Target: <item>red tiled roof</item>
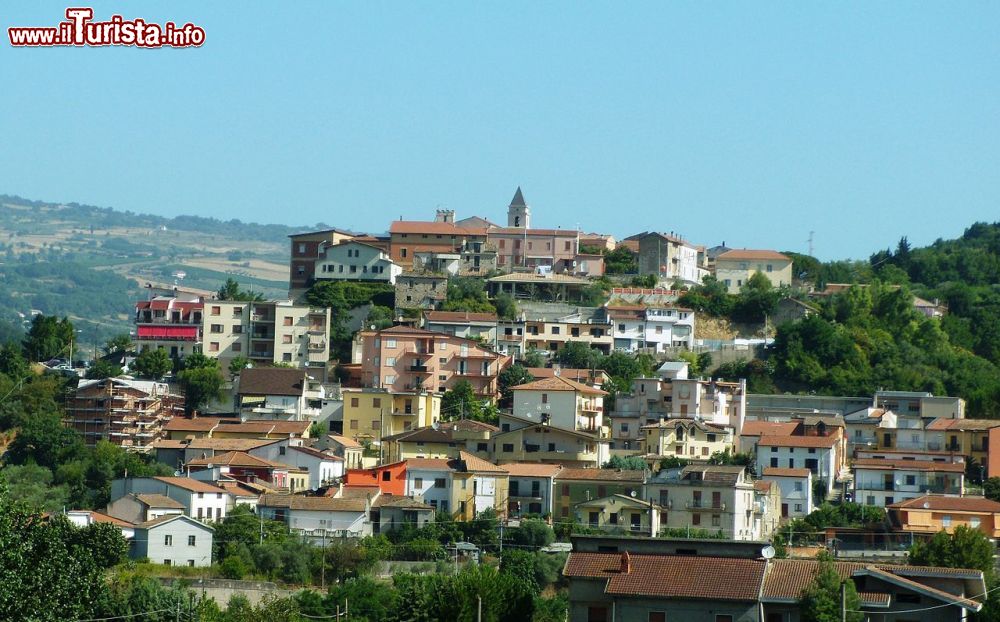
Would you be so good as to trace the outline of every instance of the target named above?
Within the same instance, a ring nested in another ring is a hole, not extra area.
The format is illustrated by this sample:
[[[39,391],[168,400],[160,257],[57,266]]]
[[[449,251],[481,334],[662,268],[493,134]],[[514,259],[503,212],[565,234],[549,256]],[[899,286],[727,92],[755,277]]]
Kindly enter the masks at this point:
[[[411,458],[406,460],[406,464],[407,470],[424,470],[447,471],[451,471],[452,467],[450,466],[451,460],[442,458],[441,459],[423,458]]]
[[[763,560],[750,559],[629,554],[630,572],[621,573],[622,553],[608,553],[571,552],[563,572],[567,577],[607,579],[606,594],[666,598],[708,599],[719,601],[756,602],[766,565]]]
[[[954,419],[938,418],[927,425],[926,429],[935,431],[952,430],[984,431],[996,427],[1000,427],[1000,420],[984,419]]]
[[[172,485],[194,492],[220,493],[224,493],[224,490],[213,485],[205,482],[186,477],[167,477],[161,476],[153,478],[159,481]]]
[[[505,468],[497,465],[464,451],[459,451],[459,458],[465,465],[466,471],[475,471],[488,472],[505,473],[507,472]]]
[[[645,477],[645,471],[638,470],[605,469],[599,468],[563,468],[555,478],[559,480],[603,481],[642,482]]]
[[[213,432],[217,433],[284,434],[293,434],[302,435],[308,430],[311,424],[306,421],[255,420],[248,420],[241,423],[223,423]]]
[[[810,473],[809,469],[803,468],[791,468],[769,467],[765,467],[763,470],[763,477],[808,477]]]
[[[760,446],[796,447],[807,448],[831,448],[838,444],[839,439],[832,436],[784,436],[762,435],[759,442]]]
[[[485,235],[487,230],[480,228],[465,228],[459,227],[452,223],[427,221],[408,221],[398,220],[392,222],[389,229],[390,234],[432,234],[437,235],[460,236]]]
[[[778,422],[755,420],[748,420],[743,423],[741,436],[761,436],[765,435],[772,436],[790,436],[798,428],[799,422]]]
[[[927,461],[875,458],[863,458],[854,460],[853,467],[858,468],[880,470],[913,470],[939,472],[965,473],[965,465],[960,463],[951,463]]]
[[[607,372],[599,369],[595,370],[571,368],[547,368],[543,367],[539,368],[530,367],[525,369],[533,378],[538,379],[550,378],[556,376],[558,371],[558,376],[586,384],[590,383],[592,378],[598,381],[602,381]]]
[[[424,315],[425,320],[429,322],[496,322],[498,318],[496,314],[490,313],[477,313],[460,311],[456,312],[446,311],[426,311]]]
[[[542,236],[569,237],[577,238],[578,233],[576,230],[550,229],[529,229],[509,227],[490,227],[487,233],[490,235],[513,235],[521,237]]]
[[[508,463],[503,465],[511,477],[556,477],[563,468],[561,465],[553,464],[529,463]]]
[[[187,463],[188,466],[210,466],[208,465],[220,466],[224,465],[229,466],[263,468],[289,470],[297,470],[295,467],[254,456],[242,451],[230,451],[209,457],[194,459]]]
[[[910,509],[919,510],[924,509],[934,511],[973,512],[990,513],[1000,513],[1000,503],[981,497],[959,497],[935,495],[926,495],[892,504],[886,507],[892,509]]]
[[[302,369],[271,367],[247,368],[240,373],[238,394],[243,395],[263,395],[300,396],[304,395],[307,373]]]
[[[220,424],[221,419],[215,418],[202,417],[191,419],[180,417],[175,417],[163,426],[163,430],[168,431],[179,431],[208,432]]]
[[[790,261],[790,258],[778,252],[771,250],[737,249],[733,249],[720,254],[715,261],[738,260],[779,260]]]
[[[573,391],[593,395],[607,395],[607,392],[595,388],[560,376],[551,376],[553,377],[543,378],[509,388],[513,391],[521,390],[544,391]]]
[[[328,438],[340,445],[346,448],[358,448],[362,447],[362,444],[346,436],[330,434]]]

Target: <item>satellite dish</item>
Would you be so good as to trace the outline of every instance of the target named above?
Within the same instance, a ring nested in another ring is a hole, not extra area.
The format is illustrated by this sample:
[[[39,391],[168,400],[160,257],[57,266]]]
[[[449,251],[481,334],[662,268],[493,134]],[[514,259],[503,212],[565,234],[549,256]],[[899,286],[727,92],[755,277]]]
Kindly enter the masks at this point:
[[[774,546],[768,545],[762,548],[761,553],[762,557],[766,559],[771,559],[775,556],[776,552]]]
[[[630,492],[630,496],[633,498],[635,498],[637,495],[635,490],[633,490]]]
[[[174,475],[174,476],[179,477],[183,475],[183,472],[180,470],[175,470]]]
[[[930,506],[929,502],[925,501],[923,504],[923,508],[925,509],[929,509],[930,507]]]

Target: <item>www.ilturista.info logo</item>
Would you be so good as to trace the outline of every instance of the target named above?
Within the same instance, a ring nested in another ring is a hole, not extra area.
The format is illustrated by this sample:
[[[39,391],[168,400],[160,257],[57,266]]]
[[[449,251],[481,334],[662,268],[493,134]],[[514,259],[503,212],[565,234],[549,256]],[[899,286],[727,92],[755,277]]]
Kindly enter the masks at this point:
[[[8,33],[11,45],[19,47],[76,46],[135,46],[148,48],[171,47],[199,47],[205,42],[205,32],[203,28],[190,23],[178,27],[173,21],[163,24],[149,23],[140,18],[126,20],[120,15],[113,15],[109,21],[93,22],[93,8],[67,8],[65,14],[67,19],[54,27],[8,27]]]

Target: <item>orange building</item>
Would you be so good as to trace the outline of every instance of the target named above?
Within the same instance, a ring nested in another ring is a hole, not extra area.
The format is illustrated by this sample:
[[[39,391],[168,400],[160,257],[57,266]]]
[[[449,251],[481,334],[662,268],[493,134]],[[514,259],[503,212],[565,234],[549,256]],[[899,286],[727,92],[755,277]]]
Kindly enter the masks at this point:
[[[360,345],[357,362],[361,367],[361,386],[385,389],[392,394],[419,390],[442,393],[463,379],[469,381],[477,394],[484,398],[493,399],[498,395],[498,374],[511,360],[483,345],[478,341],[441,333],[401,326],[397,326],[378,331],[364,331],[359,334]]]
[[[406,461],[382,465],[367,469],[349,469],[344,476],[344,487],[378,487],[382,493],[402,496],[405,495],[406,481]]]
[[[390,258],[405,270],[412,270],[415,253],[452,253],[478,245],[482,247],[486,242],[486,228],[465,228],[449,222],[406,221],[398,220],[390,224]]]
[[[935,495],[926,495],[886,506],[888,517],[894,528],[906,532],[933,534],[943,530],[951,534],[957,526],[962,525],[979,530],[990,538],[1000,537],[1000,503],[980,497],[962,497]]]

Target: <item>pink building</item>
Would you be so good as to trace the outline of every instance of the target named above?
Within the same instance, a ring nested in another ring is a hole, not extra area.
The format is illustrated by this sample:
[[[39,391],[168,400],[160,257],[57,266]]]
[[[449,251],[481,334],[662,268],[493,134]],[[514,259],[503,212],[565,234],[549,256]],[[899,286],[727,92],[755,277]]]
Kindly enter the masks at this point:
[[[418,390],[441,392],[451,388],[462,379],[468,380],[481,397],[493,399],[498,395],[497,378],[501,370],[509,364],[510,359],[482,345],[478,341],[441,333],[401,326],[397,326],[378,331],[364,331],[360,333],[360,360],[354,360],[360,365],[362,386],[382,388],[390,392],[402,392]]]

